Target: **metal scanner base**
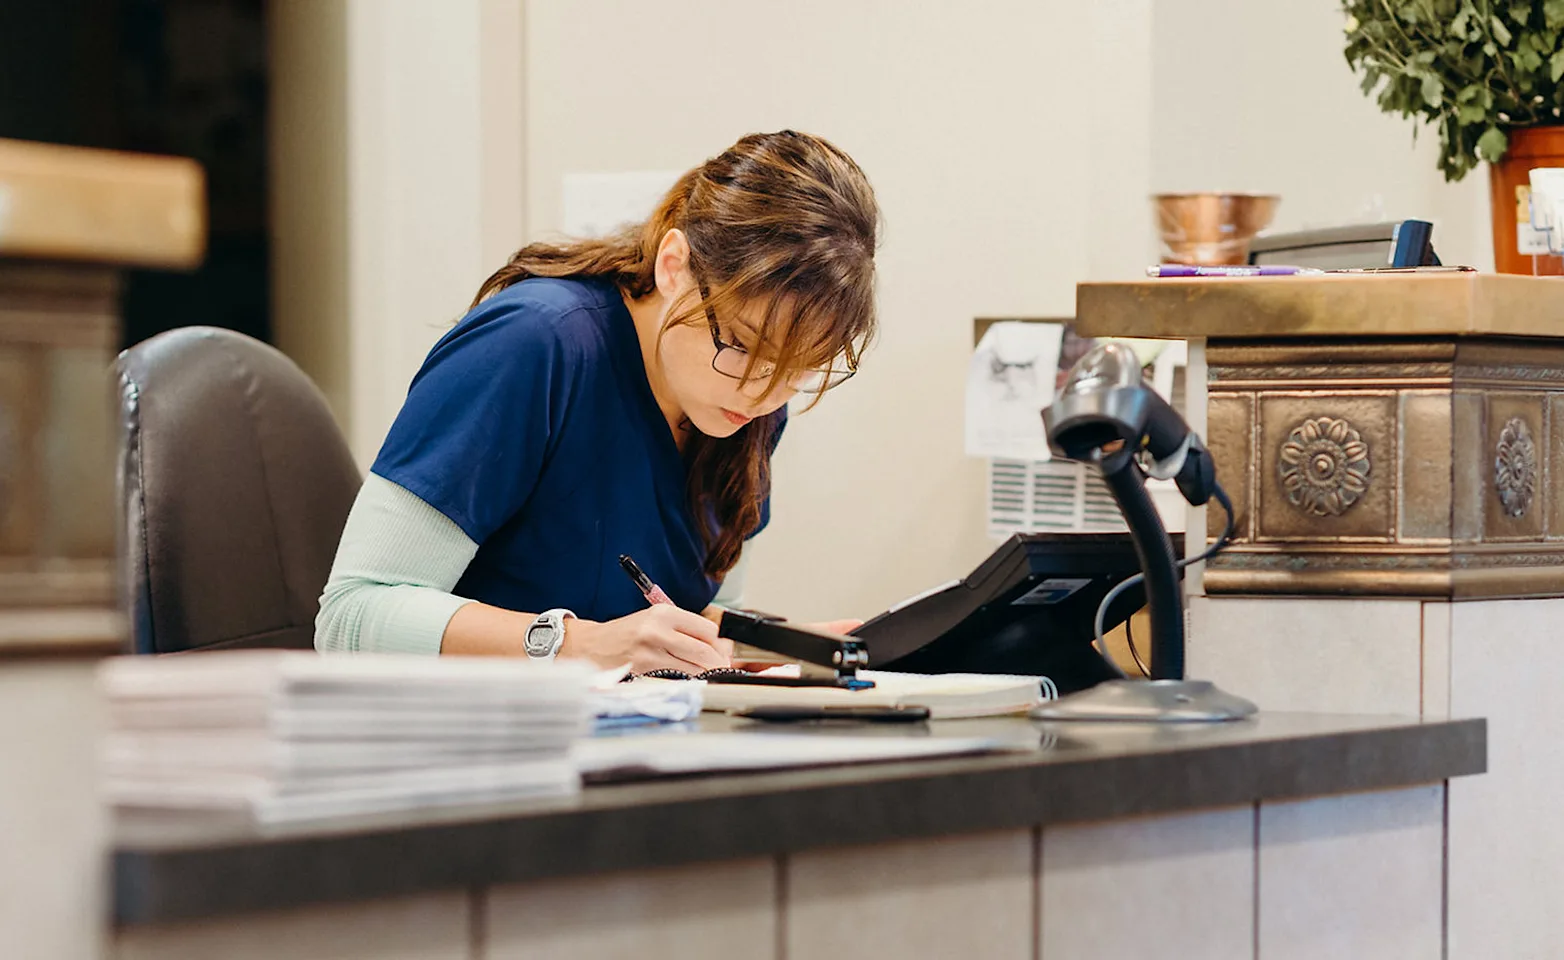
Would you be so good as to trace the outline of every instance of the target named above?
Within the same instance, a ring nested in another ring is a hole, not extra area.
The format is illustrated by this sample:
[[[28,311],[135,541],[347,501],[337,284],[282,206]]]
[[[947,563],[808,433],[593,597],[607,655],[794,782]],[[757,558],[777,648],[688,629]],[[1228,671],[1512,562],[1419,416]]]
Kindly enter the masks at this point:
[[[1249,700],[1227,693],[1206,680],[1140,680],[1120,679],[1103,682],[1093,687],[1037,706],[1029,714],[1034,719],[1061,721],[1122,721],[1167,723],[1214,722],[1237,720],[1253,715],[1258,707]]]

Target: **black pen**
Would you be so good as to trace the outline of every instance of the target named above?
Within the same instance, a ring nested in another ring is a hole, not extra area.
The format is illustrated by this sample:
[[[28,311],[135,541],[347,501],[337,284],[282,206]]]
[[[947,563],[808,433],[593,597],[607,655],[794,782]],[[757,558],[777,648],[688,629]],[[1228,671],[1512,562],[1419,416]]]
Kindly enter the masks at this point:
[[[930,717],[930,709],[920,706],[814,706],[764,705],[733,711],[732,716],[759,721],[783,723],[814,721],[852,721],[886,723],[915,723],[927,721]]]

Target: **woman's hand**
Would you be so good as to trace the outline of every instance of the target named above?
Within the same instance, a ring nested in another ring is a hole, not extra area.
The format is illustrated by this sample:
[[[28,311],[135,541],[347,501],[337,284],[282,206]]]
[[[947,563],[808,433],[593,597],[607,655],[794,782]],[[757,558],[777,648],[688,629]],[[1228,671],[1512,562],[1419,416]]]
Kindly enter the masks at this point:
[[[606,622],[572,619],[566,620],[565,637],[558,656],[588,659],[604,670],[629,663],[632,672],[641,673],[657,669],[670,668],[692,673],[730,665],[733,649],[732,641],[718,636],[717,625],[703,616],[666,604],[657,604],[624,617]]]

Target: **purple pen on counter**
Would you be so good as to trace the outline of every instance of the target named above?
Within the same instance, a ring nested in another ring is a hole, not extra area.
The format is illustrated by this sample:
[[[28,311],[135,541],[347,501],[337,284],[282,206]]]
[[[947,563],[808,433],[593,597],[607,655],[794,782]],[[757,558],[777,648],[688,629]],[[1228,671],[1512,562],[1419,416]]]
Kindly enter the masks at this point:
[[[1158,278],[1235,277],[1311,275],[1325,273],[1322,269],[1276,265],[1242,266],[1202,266],[1178,264],[1163,264],[1147,267],[1147,276]]]

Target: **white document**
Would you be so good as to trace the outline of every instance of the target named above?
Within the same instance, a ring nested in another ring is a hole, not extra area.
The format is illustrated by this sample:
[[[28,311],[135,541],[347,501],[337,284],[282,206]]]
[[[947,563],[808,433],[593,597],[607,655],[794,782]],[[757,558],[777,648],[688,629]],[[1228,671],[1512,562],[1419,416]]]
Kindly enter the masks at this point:
[[[970,456],[1047,461],[1050,457],[1040,412],[1053,401],[1063,334],[1063,324],[1006,321],[993,324],[985,333],[970,360],[966,388],[965,451]]]
[[[1036,740],[1023,745],[985,737],[922,737],[829,735],[759,732],[734,733],[671,733],[586,739],[576,744],[571,754],[582,775],[591,781],[651,776],[855,764],[1035,748]]]
[[[620,173],[574,173],[565,175],[563,181],[563,234],[574,237],[596,237],[608,234],[625,225],[642,222],[648,218],[662,198],[682,173],[678,171],[641,171]]]

